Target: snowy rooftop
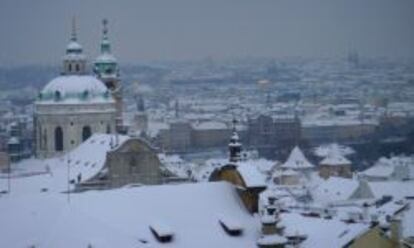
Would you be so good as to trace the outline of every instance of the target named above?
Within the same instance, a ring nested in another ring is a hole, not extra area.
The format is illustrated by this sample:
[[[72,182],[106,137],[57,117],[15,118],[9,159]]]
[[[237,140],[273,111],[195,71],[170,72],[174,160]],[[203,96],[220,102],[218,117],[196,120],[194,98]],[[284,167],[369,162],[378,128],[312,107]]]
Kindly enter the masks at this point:
[[[330,166],[336,165],[340,166],[341,165],[351,165],[351,163],[348,159],[344,157],[339,149],[331,149],[328,154],[320,163],[322,165],[332,165]]]
[[[312,168],[315,166],[309,162],[304,155],[300,148],[296,146],[291,152],[286,162],[281,165],[281,168],[288,169],[303,169]]]
[[[266,187],[266,179],[263,174],[260,173],[257,167],[247,162],[243,162],[245,163],[241,163],[237,166],[237,170],[241,175],[247,187]]]
[[[59,96],[58,102],[65,102],[65,100],[76,99],[97,99],[109,101],[113,101],[112,97],[108,94],[108,90],[102,82],[96,78],[92,76],[82,75],[70,75],[66,76],[60,76],[54,79],[47,84],[43,89],[40,94],[39,98],[37,102],[53,101],[56,100],[56,95],[58,92]]]
[[[319,203],[324,203],[343,202],[348,201],[351,197],[361,185],[360,181],[354,179],[350,179],[338,177],[329,177],[328,179],[321,182],[318,187],[317,187],[312,191],[312,195],[315,201]],[[371,189],[366,189],[369,190]]]
[[[82,181],[85,181],[98,174],[103,168],[105,163],[107,151],[111,150],[110,142],[115,142],[115,135],[103,134],[94,134],[87,140],[73,150],[60,157],[42,160],[40,159],[32,159],[24,160],[15,165],[17,171],[14,174],[11,182],[12,186],[11,194],[23,195],[41,192],[43,188],[54,192],[60,192],[68,190],[67,177],[68,179],[68,165],[70,165],[69,176],[69,180],[76,180],[79,174]],[[0,190],[7,190],[7,177],[4,175],[0,175]],[[126,136],[118,135],[120,145],[129,138]],[[74,186],[70,185],[71,189]]]
[[[227,130],[228,128],[226,124],[222,122],[210,121],[206,122],[202,122],[198,124],[193,125],[193,128],[199,130]]]
[[[332,151],[333,150],[337,151],[343,156],[347,156],[352,154],[356,152],[350,147],[341,145],[340,145],[336,143],[331,143],[333,144],[322,145],[318,147],[314,150],[315,155],[319,156],[320,157],[327,157]]]
[[[308,248],[319,247],[343,247],[355,238],[369,230],[369,225],[365,224],[347,224],[337,219],[328,220],[321,218],[314,218],[304,217],[299,214],[293,213],[281,214],[282,224],[286,227],[285,232],[294,234],[297,233],[307,235],[307,239],[301,243],[300,247]]]
[[[227,183],[219,182],[215,183],[184,184],[172,186],[153,186],[81,193],[71,195],[70,202],[66,200],[66,195],[45,193],[26,197],[0,197],[0,217],[2,224],[8,227],[2,231],[2,237],[0,241],[0,247],[27,247],[33,245],[37,247],[87,247],[89,244],[94,247],[160,247],[161,245],[151,232],[149,227],[155,223],[167,223],[168,231],[174,233],[174,237],[171,242],[163,243],[164,247],[255,247],[256,241],[259,237],[259,223],[243,206],[234,187]],[[219,224],[221,216],[237,220],[237,225],[243,228],[243,235],[234,237],[227,234]]]

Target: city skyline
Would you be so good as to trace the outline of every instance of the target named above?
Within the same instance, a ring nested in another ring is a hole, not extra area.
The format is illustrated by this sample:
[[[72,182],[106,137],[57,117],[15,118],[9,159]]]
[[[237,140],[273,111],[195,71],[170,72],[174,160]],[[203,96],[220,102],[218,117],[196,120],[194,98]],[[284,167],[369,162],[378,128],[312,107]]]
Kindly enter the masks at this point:
[[[76,16],[79,41],[83,46],[89,61],[93,61],[98,52],[101,35],[101,20],[106,17],[109,21],[109,37],[113,44],[114,51],[121,63],[130,63],[157,60],[188,60],[208,58],[219,59],[246,57],[344,57],[349,51],[356,50],[363,57],[414,57],[414,31],[410,26],[414,21],[410,11],[414,6],[413,2],[401,0],[395,1],[331,1],[315,0],[303,2],[295,1],[264,0],[260,1],[194,1],[180,0],[172,2],[148,1],[123,1],[115,3],[108,1],[72,1],[68,2],[44,0],[40,2],[20,1],[2,1],[0,11],[0,29],[4,35],[0,41],[0,45],[4,48],[0,53],[0,65],[58,64],[64,52],[64,45],[69,42],[72,17]]]

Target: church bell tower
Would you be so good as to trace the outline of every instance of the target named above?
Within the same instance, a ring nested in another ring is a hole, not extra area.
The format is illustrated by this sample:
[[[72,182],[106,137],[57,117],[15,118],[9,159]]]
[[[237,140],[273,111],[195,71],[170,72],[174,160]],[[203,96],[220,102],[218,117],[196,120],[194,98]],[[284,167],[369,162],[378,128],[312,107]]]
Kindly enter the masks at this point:
[[[108,22],[105,18],[102,22],[103,25],[102,38],[100,46],[100,55],[96,58],[93,69],[94,73],[106,86],[111,93],[115,100],[116,104],[116,108],[117,114],[116,113],[117,122],[116,120],[117,132],[121,131],[123,126],[122,115],[123,106],[122,87],[120,76],[118,63],[116,59],[113,55],[111,49],[111,44],[108,37]]]

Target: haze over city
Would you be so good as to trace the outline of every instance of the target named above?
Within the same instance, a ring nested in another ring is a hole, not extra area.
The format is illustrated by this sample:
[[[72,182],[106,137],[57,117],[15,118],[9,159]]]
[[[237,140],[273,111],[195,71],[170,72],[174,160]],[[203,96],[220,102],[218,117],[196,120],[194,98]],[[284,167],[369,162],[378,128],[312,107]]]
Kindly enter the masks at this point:
[[[4,0],[0,5],[0,248],[100,248],[105,247],[140,248],[157,247],[180,248],[414,248],[414,0],[188,0],[64,1],[42,0],[36,1]]]
[[[51,0],[33,1],[15,1],[5,0],[0,3],[0,28],[2,35],[0,46],[4,48],[0,53],[0,63],[9,65],[36,64],[57,64],[61,57],[62,51],[61,44],[67,40],[72,17],[76,16],[79,36],[88,55],[96,55],[100,32],[98,26],[102,18],[108,18],[111,22],[113,40],[117,45],[115,49],[121,63],[131,63],[155,60],[182,60],[210,58],[218,59],[240,57],[343,57],[351,50],[357,50],[362,57],[414,57],[414,28],[413,1],[403,0],[388,1],[384,0],[311,0],[307,1],[261,0],[257,1],[245,0],[186,0],[164,1],[160,0],[88,1],[55,1]]]

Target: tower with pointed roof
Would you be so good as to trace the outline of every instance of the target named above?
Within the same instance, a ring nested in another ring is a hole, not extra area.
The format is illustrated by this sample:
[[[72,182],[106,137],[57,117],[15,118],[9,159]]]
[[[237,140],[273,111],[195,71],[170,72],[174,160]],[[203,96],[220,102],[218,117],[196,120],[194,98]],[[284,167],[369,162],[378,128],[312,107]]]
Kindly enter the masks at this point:
[[[72,29],[71,38],[69,44],[67,45],[65,54],[63,58],[63,62],[62,75],[82,75],[86,74],[86,57],[83,52],[83,47],[78,43],[76,29],[76,21],[73,17],[72,24]]]
[[[112,53],[111,46],[108,35],[108,23],[107,19],[102,20],[103,27],[102,34],[102,38],[100,46],[100,55],[96,59],[94,63],[94,73],[106,86],[110,91],[115,100],[116,104],[117,116],[117,129],[119,130],[122,125],[122,111],[123,107],[122,98],[122,86],[120,78],[119,68],[118,63],[116,59]]]

